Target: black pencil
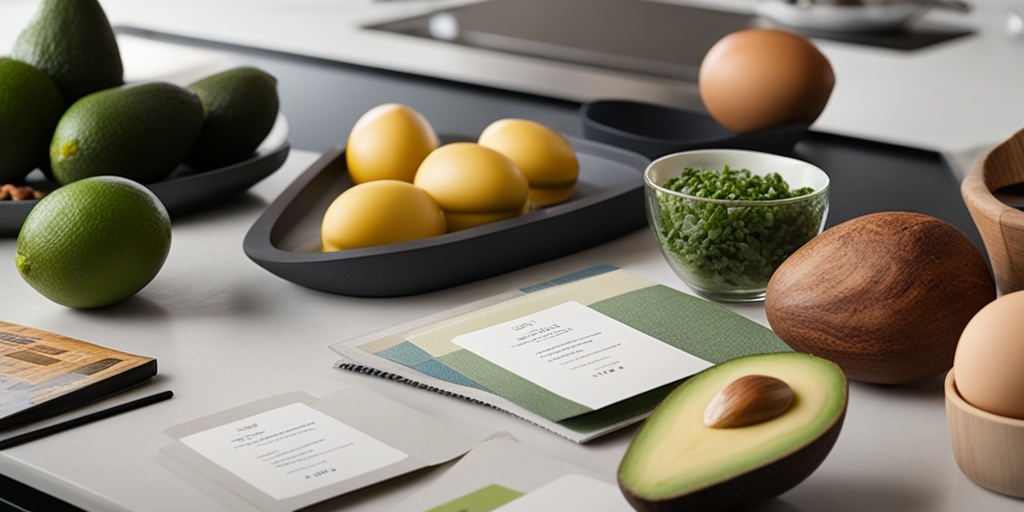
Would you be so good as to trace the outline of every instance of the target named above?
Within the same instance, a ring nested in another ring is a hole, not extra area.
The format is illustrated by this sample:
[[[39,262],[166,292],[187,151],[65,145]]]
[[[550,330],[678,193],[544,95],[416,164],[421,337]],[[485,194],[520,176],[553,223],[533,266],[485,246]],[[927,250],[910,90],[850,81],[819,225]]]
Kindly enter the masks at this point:
[[[0,450],[6,449],[79,426],[162,401],[173,397],[173,392],[168,390],[88,414],[59,423],[22,434],[0,441]]]

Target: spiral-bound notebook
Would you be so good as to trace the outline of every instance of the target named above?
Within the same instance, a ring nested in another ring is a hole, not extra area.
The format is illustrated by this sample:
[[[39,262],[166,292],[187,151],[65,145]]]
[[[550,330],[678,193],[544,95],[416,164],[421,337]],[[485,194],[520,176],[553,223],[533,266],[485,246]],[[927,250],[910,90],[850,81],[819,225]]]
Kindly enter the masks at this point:
[[[585,442],[643,419],[681,381],[704,368],[739,356],[791,350],[769,329],[718,305],[610,266],[595,267],[534,286],[515,290],[442,313],[330,346],[342,357],[335,367],[376,375],[497,408],[547,429],[574,442]]]

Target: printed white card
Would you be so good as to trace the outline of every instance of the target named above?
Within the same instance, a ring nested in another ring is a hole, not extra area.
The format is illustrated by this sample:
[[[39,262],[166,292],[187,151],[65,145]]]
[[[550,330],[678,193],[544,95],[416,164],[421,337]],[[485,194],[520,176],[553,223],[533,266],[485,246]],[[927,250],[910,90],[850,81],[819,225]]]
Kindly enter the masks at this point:
[[[294,403],[181,438],[182,443],[279,501],[361,475],[405,459],[408,455],[338,420],[303,403]]]
[[[568,474],[544,486],[522,496],[494,510],[494,512],[528,512],[561,510],[565,511],[612,512],[629,512],[633,510],[623,496],[619,488],[611,484],[578,474]]]
[[[711,363],[676,348],[579,303],[567,302],[536,313],[453,338],[452,342],[556,394],[595,410],[691,375],[711,366]]]

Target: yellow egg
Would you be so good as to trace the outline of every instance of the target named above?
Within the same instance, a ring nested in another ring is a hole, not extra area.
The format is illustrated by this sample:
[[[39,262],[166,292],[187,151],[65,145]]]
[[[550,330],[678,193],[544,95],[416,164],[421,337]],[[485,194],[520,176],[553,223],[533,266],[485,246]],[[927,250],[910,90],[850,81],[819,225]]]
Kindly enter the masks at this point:
[[[407,182],[395,180],[377,180],[351,187],[337,197],[325,212],[321,225],[322,247],[325,252],[384,245],[445,234],[446,228],[444,215],[438,204],[426,191]]]
[[[427,156],[416,173],[414,183],[428,192],[437,200],[445,214],[449,232],[456,231],[518,216],[529,210],[528,183],[522,173],[509,158],[494,150],[475,143],[461,142],[442,146]]]
[[[364,183],[375,180],[390,179],[412,182],[416,170],[425,157],[439,146],[439,138],[425,117],[415,110],[405,105],[391,103],[377,106],[364,113],[353,126],[346,144],[346,161],[349,173],[354,183]]]
[[[480,145],[494,149],[511,159],[522,172],[529,183],[529,193],[531,202],[538,208],[562,202],[570,198],[579,173],[579,164],[576,154],[568,141],[552,129],[540,123],[522,119],[502,119],[490,124],[481,134],[478,140]]]

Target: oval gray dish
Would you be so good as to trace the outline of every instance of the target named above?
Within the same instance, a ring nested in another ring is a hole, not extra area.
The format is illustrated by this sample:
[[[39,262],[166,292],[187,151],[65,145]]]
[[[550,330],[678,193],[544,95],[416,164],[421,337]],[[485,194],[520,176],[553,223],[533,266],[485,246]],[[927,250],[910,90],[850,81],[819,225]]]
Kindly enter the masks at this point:
[[[282,192],[253,225],[244,239],[243,250],[250,259],[281,278],[309,288],[337,294],[366,297],[393,297],[425,293],[482,279],[566,255],[616,238],[646,225],[642,174],[650,160],[639,154],[584,139],[568,138],[580,161],[580,175],[572,197],[564,203],[532,211],[522,216],[444,235],[382,246],[327,252],[321,250],[320,227],[324,211],[339,194],[353,185],[347,173],[343,146],[337,146],[325,153]],[[442,138],[443,143],[472,139],[447,136]]]
[[[744,149],[777,152],[789,151],[808,131],[809,124],[789,124],[751,133],[735,134],[723,127],[708,115],[659,105],[623,100],[600,100],[581,105],[580,112],[583,133],[586,138],[638,152],[652,159],[672,153],[696,149]]]
[[[165,179],[146,185],[162,202],[172,217],[217,206],[245,191],[281,167],[286,159],[290,149],[288,138],[288,124],[283,115],[279,114],[275,125],[251,158],[225,167],[199,172],[182,165]],[[29,212],[40,200],[0,201],[0,237],[17,236]],[[50,192],[58,187],[57,183],[43,178],[41,172],[34,170],[26,184],[40,190]]]

